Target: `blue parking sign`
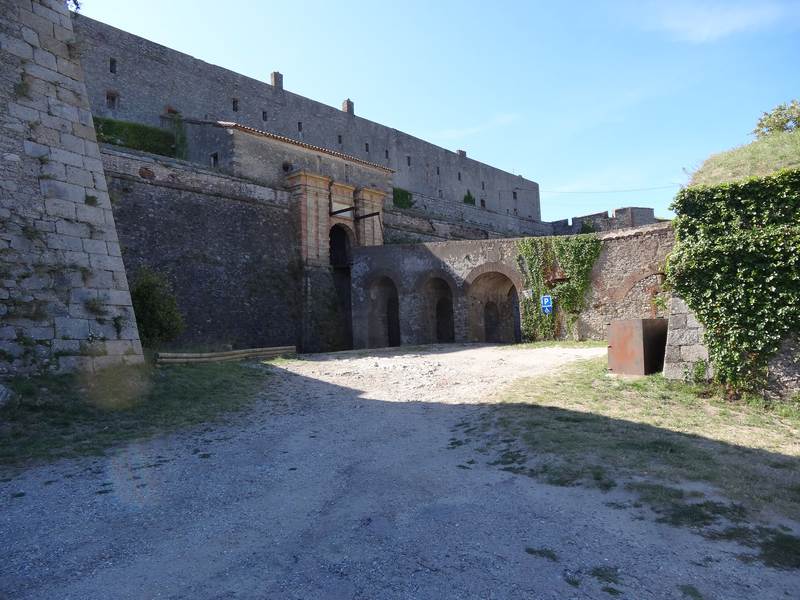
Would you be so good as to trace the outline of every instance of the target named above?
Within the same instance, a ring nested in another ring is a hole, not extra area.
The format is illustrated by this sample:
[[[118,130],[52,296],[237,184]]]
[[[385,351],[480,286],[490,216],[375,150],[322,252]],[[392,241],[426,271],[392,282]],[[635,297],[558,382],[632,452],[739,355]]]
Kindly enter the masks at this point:
[[[548,315],[553,312],[553,303],[551,295],[541,295],[541,307],[542,313]]]

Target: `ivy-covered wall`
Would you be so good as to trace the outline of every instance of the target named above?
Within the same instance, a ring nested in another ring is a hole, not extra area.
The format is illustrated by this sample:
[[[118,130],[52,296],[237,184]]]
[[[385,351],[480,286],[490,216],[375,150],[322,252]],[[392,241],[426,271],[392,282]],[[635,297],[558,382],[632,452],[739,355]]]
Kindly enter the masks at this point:
[[[705,328],[703,339],[716,378],[734,395],[744,391],[762,391],[779,379],[782,396],[800,388],[800,354],[792,340],[800,330],[800,170],[781,171],[771,176],[715,186],[701,186],[684,189],[676,197],[673,208],[678,216],[674,222],[678,242],[669,260],[669,280],[674,290]],[[676,345],[675,334],[671,332],[671,342]],[[785,366],[776,370],[777,362]]]
[[[591,272],[600,253],[602,243],[597,236],[589,234],[572,236],[529,238],[522,239],[517,243],[519,267],[524,276],[525,286],[528,291],[520,300],[522,336],[524,341],[533,341],[551,339],[574,333],[576,322],[586,305],[588,289],[591,283]],[[544,314],[540,307],[540,298],[545,294],[553,296],[553,314]]]

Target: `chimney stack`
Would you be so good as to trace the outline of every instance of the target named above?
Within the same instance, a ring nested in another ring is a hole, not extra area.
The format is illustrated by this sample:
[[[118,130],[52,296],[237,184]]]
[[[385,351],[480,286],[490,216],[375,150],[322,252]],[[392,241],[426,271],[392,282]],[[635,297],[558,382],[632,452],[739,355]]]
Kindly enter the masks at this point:
[[[353,101],[348,98],[342,103],[342,111],[348,113],[346,114],[354,115],[354,105]]]
[[[279,71],[275,71],[271,73],[271,85],[277,89],[283,89],[283,76]]]
[[[466,158],[467,156],[467,154],[465,150],[461,150],[461,149],[457,150],[458,157],[462,157]]]

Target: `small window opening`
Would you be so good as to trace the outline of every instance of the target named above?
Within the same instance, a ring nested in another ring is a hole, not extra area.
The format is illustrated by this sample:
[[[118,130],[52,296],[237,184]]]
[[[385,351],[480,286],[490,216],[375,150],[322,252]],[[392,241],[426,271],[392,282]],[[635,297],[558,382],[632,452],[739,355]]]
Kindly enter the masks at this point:
[[[443,198],[443,192],[440,188],[438,191],[438,196],[440,199]]]
[[[297,125],[298,132],[302,132],[303,130],[303,126],[302,122],[298,122]]]
[[[438,165],[436,168],[436,172],[437,176],[440,175],[440,168]]]
[[[461,181],[462,177],[461,179],[461,172],[459,171],[457,175],[458,177],[458,181]]]
[[[485,190],[485,182],[483,181],[482,180],[481,185],[482,190]]]
[[[262,111],[262,121],[265,121],[265,123],[268,119],[268,115],[267,111]]]
[[[480,207],[482,208],[486,208],[486,205],[485,198],[481,198],[480,201]]]
[[[365,150],[368,154],[370,152],[369,143],[365,143]]]
[[[340,133],[337,137],[338,141],[338,145],[339,143],[340,145],[343,143],[343,139],[341,134]]]
[[[407,166],[411,166],[411,156],[409,155],[407,155]]]
[[[516,200],[517,200],[517,192],[515,191],[513,191],[512,194],[513,199]]]
[[[112,109],[117,109],[119,104],[119,97],[117,93],[111,92],[107,92],[106,96],[106,100],[107,108]]]
[[[117,72],[117,59],[115,58],[110,58],[109,63],[109,69],[110,73],[116,74]]]
[[[385,157],[388,161],[389,157],[389,152],[387,148],[385,151]]]
[[[219,165],[219,158],[218,153],[215,152],[210,155],[210,164],[212,168],[217,168]]]
[[[239,101],[237,98],[233,98],[232,101],[232,111],[234,112],[238,112],[239,110]]]

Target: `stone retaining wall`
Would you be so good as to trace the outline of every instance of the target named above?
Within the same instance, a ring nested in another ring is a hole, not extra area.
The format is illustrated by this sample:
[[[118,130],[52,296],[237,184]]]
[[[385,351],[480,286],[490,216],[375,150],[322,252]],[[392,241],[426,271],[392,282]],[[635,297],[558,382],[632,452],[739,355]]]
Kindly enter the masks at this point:
[[[139,268],[146,267],[164,275],[172,285],[187,327],[182,336],[173,343],[177,347],[249,347],[298,345],[298,324],[301,317],[299,294],[301,273],[298,269],[298,254],[294,223],[289,204],[289,193],[199,167],[191,163],[103,145],[102,154],[125,261],[134,281]]]

